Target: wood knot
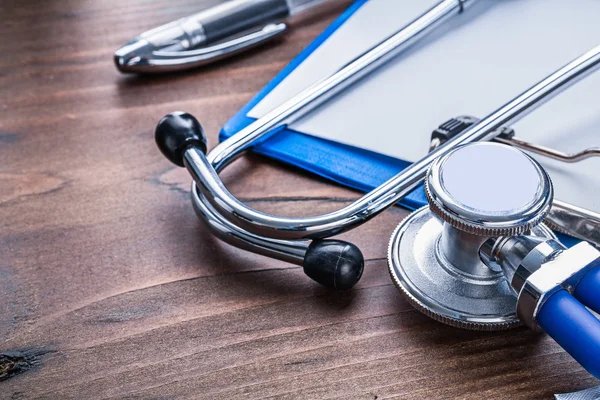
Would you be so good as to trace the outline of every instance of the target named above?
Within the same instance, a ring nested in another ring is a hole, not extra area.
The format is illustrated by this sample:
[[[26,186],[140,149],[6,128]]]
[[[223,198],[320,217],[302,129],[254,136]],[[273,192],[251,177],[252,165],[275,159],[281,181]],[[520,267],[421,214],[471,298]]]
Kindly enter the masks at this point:
[[[6,353],[0,353],[0,382],[27,371],[33,367],[36,363],[34,358],[29,355],[19,352],[10,352]]]

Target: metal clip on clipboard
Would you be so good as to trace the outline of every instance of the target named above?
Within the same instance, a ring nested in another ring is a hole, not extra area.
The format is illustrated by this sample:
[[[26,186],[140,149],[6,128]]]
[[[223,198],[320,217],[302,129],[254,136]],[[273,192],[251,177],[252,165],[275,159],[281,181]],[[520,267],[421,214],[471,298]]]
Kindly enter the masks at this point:
[[[551,229],[574,237],[578,239],[587,241],[600,249],[600,214],[559,200],[554,200],[551,208],[544,221]],[[576,153],[570,154],[519,139],[515,135],[514,129],[506,126],[502,126],[495,130],[495,136],[492,141],[505,144],[565,163],[572,163],[579,162],[592,157],[600,157],[600,148],[588,148]],[[445,122],[432,132],[430,144],[430,152],[478,122],[479,118],[471,116],[459,116]]]

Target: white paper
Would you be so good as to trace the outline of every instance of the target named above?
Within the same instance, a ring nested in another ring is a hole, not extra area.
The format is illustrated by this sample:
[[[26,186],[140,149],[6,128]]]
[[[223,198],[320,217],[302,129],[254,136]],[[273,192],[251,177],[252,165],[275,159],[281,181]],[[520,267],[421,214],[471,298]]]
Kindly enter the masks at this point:
[[[460,15],[456,16],[405,52],[334,99],[290,126],[293,130],[363,148],[409,161],[415,161],[427,153],[431,131],[447,119],[459,115],[485,116],[563,65],[600,43],[600,0],[480,0]],[[314,82],[326,76],[418,16],[438,1],[426,0],[370,0],[353,15],[306,60],[247,115],[257,118]],[[513,126],[520,138],[564,151],[575,152],[587,147],[600,146],[600,71],[566,91]],[[557,198],[600,212],[600,159],[591,159],[575,164],[564,164],[534,155],[549,172],[554,182]]]

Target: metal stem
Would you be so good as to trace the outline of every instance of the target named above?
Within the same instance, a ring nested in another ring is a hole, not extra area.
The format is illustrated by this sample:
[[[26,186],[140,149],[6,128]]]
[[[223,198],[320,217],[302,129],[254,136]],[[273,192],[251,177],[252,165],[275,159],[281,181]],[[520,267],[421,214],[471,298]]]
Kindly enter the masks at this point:
[[[218,213],[214,209],[205,199],[202,195],[197,193],[194,185],[192,191],[192,203],[197,214],[214,235],[223,241],[239,248],[294,264],[302,265],[310,243],[306,241],[289,241],[262,237],[243,230],[226,220]]]

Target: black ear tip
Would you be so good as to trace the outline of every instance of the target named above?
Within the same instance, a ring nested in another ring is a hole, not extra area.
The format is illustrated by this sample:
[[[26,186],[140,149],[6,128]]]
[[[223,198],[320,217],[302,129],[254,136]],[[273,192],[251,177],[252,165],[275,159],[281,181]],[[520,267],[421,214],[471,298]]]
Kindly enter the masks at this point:
[[[347,242],[335,240],[315,240],[310,245],[304,259],[304,271],[310,278],[323,285],[338,290],[344,290],[349,289],[355,285],[361,278],[364,268],[364,258],[360,250],[354,245]]]
[[[207,148],[206,144],[207,142],[203,129],[197,119],[189,113],[178,111],[169,114],[162,118],[157,125],[155,132],[155,140],[159,148],[165,157],[175,164],[179,166],[183,167],[183,156],[185,152],[189,147],[196,146],[205,153]]]

